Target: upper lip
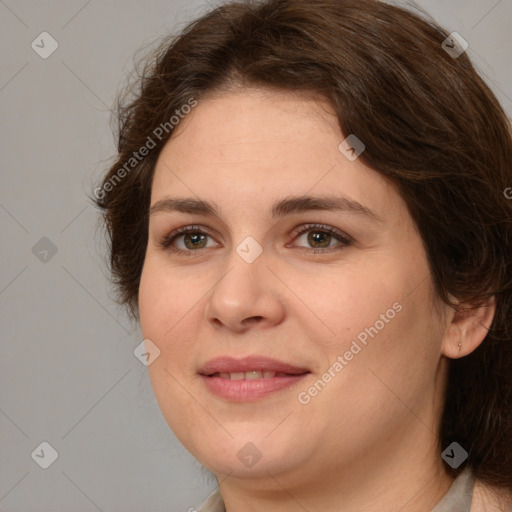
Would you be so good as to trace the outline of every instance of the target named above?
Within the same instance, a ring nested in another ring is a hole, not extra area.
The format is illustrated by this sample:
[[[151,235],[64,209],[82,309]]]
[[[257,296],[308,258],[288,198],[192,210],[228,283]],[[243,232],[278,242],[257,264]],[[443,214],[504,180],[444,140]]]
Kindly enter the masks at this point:
[[[262,371],[266,370],[294,375],[309,373],[307,368],[296,366],[264,356],[254,355],[239,359],[228,356],[219,357],[208,361],[199,369],[198,373],[202,375],[209,376],[218,373],[232,373],[241,372]]]

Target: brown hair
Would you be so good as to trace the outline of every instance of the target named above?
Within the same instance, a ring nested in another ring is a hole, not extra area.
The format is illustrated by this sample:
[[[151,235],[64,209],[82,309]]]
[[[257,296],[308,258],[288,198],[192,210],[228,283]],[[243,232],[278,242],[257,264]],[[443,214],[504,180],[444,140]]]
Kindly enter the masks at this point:
[[[465,52],[455,59],[441,46],[449,34],[433,21],[424,19],[410,11],[374,0],[267,0],[262,2],[225,4],[191,23],[179,37],[167,39],[146,63],[134,98],[118,100],[118,158],[95,193],[97,206],[102,209],[110,245],[110,269],[121,300],[136,318],[138,291],[148,237],[148,212],[153,171],[160,151],[172,134],[171,127],[157,139],[155,132],[193,98],[199,101],[206,93],[246,84],[287,91],[312,92],[329,100],[337,114],[342,134],[356,134],[367,146],[361,157],[366,164],[393,181],[405,200],[425,246],[436,291],[443,301],[455,307],[448,295],[477,306],[495,295],[497,311],[485,340],[472,354],[450,362],[446,400],[440,428],[440,442],[443,449],[455,440],[470,454],[467,463],[482,483],[512,490],[512,203],[503,192],[512,186],[512,139],[509,121],[492,92],[476,72]],[[125,165],[150,139],[155,145],[143,159],[132,161],[133,171]],[[454,477],[463,469],[445,468]]]

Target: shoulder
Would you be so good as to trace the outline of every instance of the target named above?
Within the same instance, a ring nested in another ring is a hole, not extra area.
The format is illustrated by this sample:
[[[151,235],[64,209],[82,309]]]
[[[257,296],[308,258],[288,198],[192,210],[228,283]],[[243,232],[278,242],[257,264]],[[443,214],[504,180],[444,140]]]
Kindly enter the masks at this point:
[[[512,510],[512,490],[507,491],[500,488],[496,488],[483,483],[480,479],[476,479],[474,486],[472,503],[470,512],[507,512],[508,510]]]

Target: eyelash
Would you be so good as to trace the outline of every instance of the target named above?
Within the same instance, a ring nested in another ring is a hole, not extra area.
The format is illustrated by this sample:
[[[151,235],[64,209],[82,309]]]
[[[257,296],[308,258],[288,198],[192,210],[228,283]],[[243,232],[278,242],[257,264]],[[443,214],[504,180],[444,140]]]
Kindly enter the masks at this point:
[[[307,250],[307,248],[302,247],[307,254],[327,253],[333,250],[338,250],[351,245],[352,241],[349,237],[328,226],[320,224],[306,224],[295,229],[292,233],[294,240],[304,234],[310,231],[317,231],[322,233],[326,233],[332,236],[340,242],[339,246],[330,247],[323,249],[313,249]],[[159,244],[163,248],[173,253],[192,256],[196,253],[200,253],[204,249],[209,249],[207,247],[191,250],[189,249],[185,250],[176,248],[172,245],[175,240],[181,236],[191,233],[196,234],[202,234],[212,237],[202,226],[197,226],[193,225],[180,228],[175,230],[163,238]]]

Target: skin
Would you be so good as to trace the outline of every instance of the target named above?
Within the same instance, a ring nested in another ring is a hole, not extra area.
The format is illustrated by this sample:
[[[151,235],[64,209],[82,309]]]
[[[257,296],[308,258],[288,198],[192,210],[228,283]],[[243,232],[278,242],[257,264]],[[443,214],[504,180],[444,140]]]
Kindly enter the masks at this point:
[[[330,105],[322,100],[285,92],[241,88],[230,92],[207,95],[181,122],[159,156],[152,186],[151,205],[169,197],[199,198],[219,205],[220,217],[160,210],[150,216],[148,245],[140,284],[139,303],[142,333],[160,349],[160,356],[148,367],[152,386],[164,417],[179,440],[218,479],[227,512],[274,511],[428,511],[440,500],[453,481],[445,472],[437,435],[446,380],[447,359],[466,356],[482,342],[493,318],[494,305],[462,315],[435,298],[424,246],[404,202],[393,185],[358,159],[350,161],[338,149],[342,136]],[[260,353],[312,371],[297,385],[253,402],[233,403],[211,394],[196,371],[208,360],[223,355],[241,357]],[[274,201],[302,194],[347,196],[377,213],[383,220],[379,223],[352,212],[318,210],[292,213],[274,220],[269,213]],[[403,307],[307,405],[298,402],[298,393],[309,389],[365,329],[373,325],[397,302]],[[181,255],[159,245],[175,228],[199,224],[208,235],[198,250],[187,236],[178,236],[173,246],[194,254]],[[235,250],[250,235],[264,251],[253,263],[247,263]],[[346,246],[316,227],[295,236],[293,230],[307,223],[329,225],[352,239]],[[249,468],[236,455],[248,441],[255,445],[262,458]],[[318,231],[328,237],[318,242],[307,238]]]

